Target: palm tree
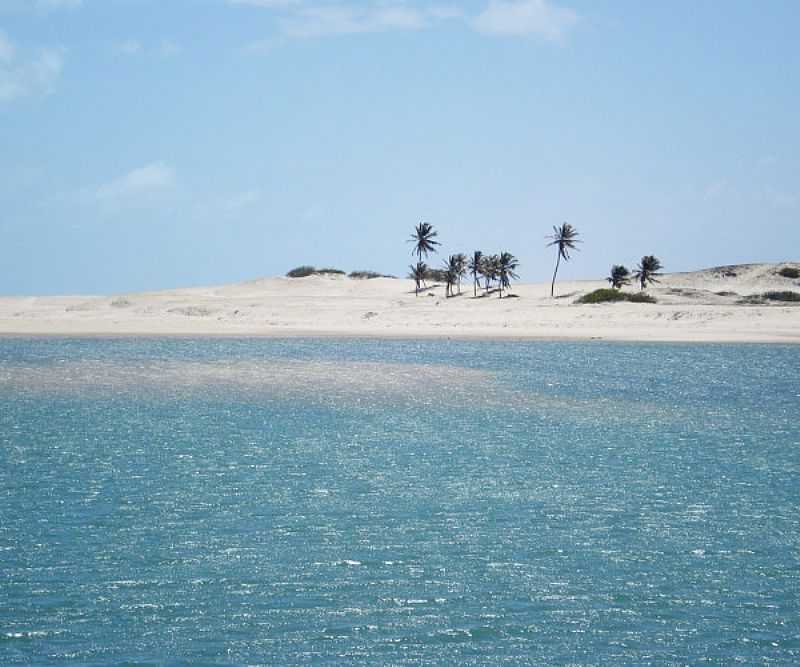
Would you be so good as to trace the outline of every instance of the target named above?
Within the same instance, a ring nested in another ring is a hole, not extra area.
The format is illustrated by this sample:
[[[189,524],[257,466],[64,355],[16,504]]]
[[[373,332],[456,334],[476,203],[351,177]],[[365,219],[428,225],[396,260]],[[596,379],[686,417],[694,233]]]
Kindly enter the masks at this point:
[[[423,254],[426,259],[430,252],[436,252],[436,246],[441,244],[433,238],[438,236],[432,225],[426,222],[421,222],[416,227],[414,232],[408,242],[414,243],[414,247],[411,254],[417,254],[418,261],[422,262]]]
[[[455,261],[454,268],[456,273],[458,288],[458,293],[461,294],[461,282],[467,271],[467,257],[463,253],[459,253],[454,256]]]
[[[623,265],[612,265],[610,276],[605,279],[611,284],[612,288],[619,289],[630,282],[630,271]]]
[[[571,224],[565,222],[559,227],[553,226],[554,235],[546,237],[552,239],[548,246],[557,245],[557,261],[551,285],[551,297],[554,296],[554,286],[559,265],[562,258],[566,261],[570,260],[569,252],[577,250],[576,244],[582,242],[577,240],[578,232]]]
[[[520,278],[515,272],[519,265],[518,261],[510,252],[502,252],[499,258],[498,266],[499,290],[500,298],[502,298],[502,292],[504,288],[510,288],[511,280]]]
[[[424,281],[428,271],[427,265],[424,262],[420,261],[415,265],[410,266],[411,271],[409,277],[415,280],[415,295],[418,296],[421,285]]]
[[[446,289],[445,294],[447,299],[453,296],[453,291],[458,279],[458,275],[457,270],[458,266],[457,257],[452,254],[444,264],[443,269],[443,276]]]
[[[481,265],[483,256],[481,251],[475,250],[473,256],[468,263],[467,268],[473,278],[474,296],[477,296],[477,289],[479,285],[479,276],[482,272]]]
[[[497,278],[499,265],[499,256],[495,255],[490,256],[483,256],[481,264],[482,268],[481,272],[485,279],[485,288],[487,295],[489,292],[491,283]]]
[[[652,255],[648,256],[643,256],[633,276],[640,284],[640,289],[644,290],[648,283],[658,283],[657,278],[662,275],[659,271],[663,268],[661,262],[657,257]]]

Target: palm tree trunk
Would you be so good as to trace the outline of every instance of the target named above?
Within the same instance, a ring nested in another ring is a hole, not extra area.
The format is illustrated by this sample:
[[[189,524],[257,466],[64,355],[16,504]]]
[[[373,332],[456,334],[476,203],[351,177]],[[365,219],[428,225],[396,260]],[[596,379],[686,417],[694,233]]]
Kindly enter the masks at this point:
[[[557,256],[557,261],[551,285],[551,297],[555,296],[554,295],[554,288],[556,277],[560,262],[561,255],[560,252]]]

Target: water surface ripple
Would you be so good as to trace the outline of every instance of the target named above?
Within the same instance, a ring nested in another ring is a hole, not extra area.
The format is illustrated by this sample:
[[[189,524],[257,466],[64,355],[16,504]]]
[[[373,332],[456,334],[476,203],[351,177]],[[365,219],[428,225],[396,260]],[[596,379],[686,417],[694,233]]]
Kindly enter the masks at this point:
[[[348,340],[4,339],[0,349],[0,663],[49,665],[442,664],[797,664],[800,660],[800,358],[795,347]]]

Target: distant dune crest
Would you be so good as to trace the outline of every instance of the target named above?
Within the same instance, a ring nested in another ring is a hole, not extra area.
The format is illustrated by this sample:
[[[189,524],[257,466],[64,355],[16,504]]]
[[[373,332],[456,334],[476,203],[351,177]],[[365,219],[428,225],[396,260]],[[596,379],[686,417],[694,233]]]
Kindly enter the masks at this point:
[[[416,338],[435,337],[549,339],[554,338],[702,342],[800,342],[800,262],[760,263],[719,266],[692,272],[666,273],[646,291],[656,303],[622,301],[584,306],[575,302],[593,291],[610,287],[606,280],[560,281],[556,299],[550,296],[551,284],[513,284],[509,294],[518,298],[502,299],[468,290],[447,299],[445,285],[433,281],[416,297],[414,280],[383,277],[352,276],[328,271],[299,278],[261,278],[236,284],[100,297],[76,297],[0,298],[0,335],[18,335],[349,336]],[[640,292],[638,286],[628,285],[621,290],[629,294]]]

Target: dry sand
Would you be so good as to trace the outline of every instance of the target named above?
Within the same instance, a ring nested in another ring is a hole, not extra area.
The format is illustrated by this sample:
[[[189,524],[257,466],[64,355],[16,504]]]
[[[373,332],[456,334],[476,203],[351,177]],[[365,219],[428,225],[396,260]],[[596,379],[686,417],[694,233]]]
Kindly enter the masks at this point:
[[[315,276],[301,279],[271,278],[218,287],[196,288],[114,296],[0,297],[0,335],[102,335],[354,336],[414,338],[433,337],[548,339],[603,339],[629,341],[800,343],[800,304],[777,302],[759,305],[741,303],[742,297],[774,290],[800,290],[800,280],[782,277],[776,272],[783,267],[800,268],[800,263],[738,265],[663,276],[660,284],[647,290],[658,300],[657,304],[620,303],[583,306],[573,303],[581,295],[608,284],[604,281],[557,282],[555,300],[549,297],[549,284],[518,284],[512,288],[513,298],[498,299],[497,294],[474,298],[469,280],[462,287],[462,295],[447,300],[440,284],[415,297],[413,281],[383,278],[358,280],[337,276]]]

